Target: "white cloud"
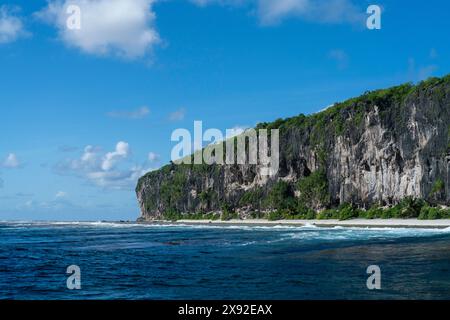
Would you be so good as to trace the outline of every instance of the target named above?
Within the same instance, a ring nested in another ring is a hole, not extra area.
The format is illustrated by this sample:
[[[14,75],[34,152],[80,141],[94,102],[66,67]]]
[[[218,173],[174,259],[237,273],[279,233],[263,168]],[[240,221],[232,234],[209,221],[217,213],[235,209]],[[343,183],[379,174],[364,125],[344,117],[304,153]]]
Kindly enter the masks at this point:
[[[21,211],[26,210],[26,211],[39,212],[45,211],[47,214],[49,211],[56,212],[59,214],[63,211],[76,208],[82,209],[80,206],[76,205],[69,201],[63,198],[56,198],[55,200],[47,201],[43,201],[29,200],[22,204],[17,206],[16,210],[17,209]]]
[[[136,165],[126,170],[99,171],[89,172],[86,177],[100,187],[118,189],[130,188],[134,188],[138,179],[152,169]]]
[[[86,167],[95,166],[96,164],[98,152],[101,149],[89,145],[85,147],[84,152],[81,158],[81,162],[73,163],[81,167]]]
[[[187,111],[183,108],[180,109],[169,114],[169,120],[172,121],[180,121],[184,119],[186,112]]]
[[[111,55],[131,59],[144,57],[154,46],[160,42],[159,36],[154,27],[155,15],[151,8],[155,0],[135,0],[131,1],[115,0],[51,0],[46,8],[35,14],[41,19],[54,25],[58,30],[60,39],[68,46],[77,48],[86,53],[98,55]],[[68,5],[78,5],[81,10],[81,27],[78,31],[67,28],[67,20],[69,16],[66,11]]]
[[[155,162],[159,161],[160,157],[160,155],[156,153],[152,152],[149,152],[148,156],[148,160],[151,162]]]
[[[307,12],[309,4],[309,0],[281,0],[277,1],[265,0],[260,0],[258,7],[258,14],[260,18],[263,23],[270,24],[278,22],[282,19],[287,16],[296,15],[303,15]]]
[[[16,154],[12,153],[10,153],[3,161],[1,164],[3,167],[8,168],[18,168],[22,165],[18,158]]]
[[[106,114],[110,117],[114,118],[135,119],[142,119],[149,115],[150,111],[149,107],[144,106],[135,110],[129,111],[112,111]]]
[[[125,142],[121,141],[119,142],[118,142],[116,146],[116,150],[113,152],[108,152],[104,157],[102,162],[101,167],[104,171],[108,171],[111,170],[119,159],[123,159],[128,157],[130,153],[130,151],[129,144]]]
[[[331,104],[319,110],[318,113],[322,112],[330,108],[335,106],[336,104],[337,103],[332,103],[334,104]]]
[[[233,6],[245,4],[252,6],[262,24],[267,25],[276,24],[287,18],[298,18],[312,22],[337,24],[339,23],[364,24],[365,11],[355,5],[352,0],[260,0],[192,0],[190,1],[199,6],[204,6],[211,4],[229,5]]]
[[[225,137],[227,138],[231,138],[239,135],[245,132],[245,130],[249,129],[249,126],[239,126],[239,125],[234,127],[230,129],[229,128],[230,134],[230,136]]]
[[[127,142],[120,141],[116,145],[115,150],[111,152],[103,153],[101,149],[90,145],[85,147],[84,151],[78,159],[67,159],[56,164],[54,169],[57,174],[68,175],[74,175],[83,179],[93,185],[107,189],[134,189],[137,179],[152,169],[143,166],[134,164],[127,168],[125,161],[131,156],[131,148]]]
[[[0,8],[0,44],[12,42],[23,36],[26,36],[28,33],[24,30],[24,26],[22,20],[14,14],[19,10],[15,8],[12,9],[3,5]]]
[[[29,208],[30,208],[34,207],[36,203],[34,202],[36,201],[30,200],[29,200],[25,202],[24,207]]]
[[[190,2],[191,2],[198,6],[203,7],[204,7],[211,4],[229,5],[234,6],[241,5],[253,2],[255,1],[249,0],[190,0]]]
[[[56,199],[60,199],[65,198],[68,196],[67,192],[62,191],[58,191],[55,196]]]

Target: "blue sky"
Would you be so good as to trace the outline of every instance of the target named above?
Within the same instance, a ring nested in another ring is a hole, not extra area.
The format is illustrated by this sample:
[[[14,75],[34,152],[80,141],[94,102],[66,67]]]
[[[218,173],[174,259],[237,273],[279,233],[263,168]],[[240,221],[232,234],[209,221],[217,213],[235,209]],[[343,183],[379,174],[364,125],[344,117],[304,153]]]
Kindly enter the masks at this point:
[[[135,219],[139,214],[134,192],[137,177],[168,162],[173,144],[169,139],[175,128],[193,129],[193,120],[202,120],[204,127],[222,129],[252,127],[258,122],[318,111],[331,104],[370,90],[410,81],[416,82],[431,76],[440,76],[450,72],[449,3],[438,0],[423,2],[396,1],[314,0],[168,0],[162,1],[136,0],[6,1],[0,3],[0,220],[101,220]],[[371,3],[382,7],[382,30],[370,30],[365,27],[366,9]],[[81,7],[82,25],[79,31],[67,30],[65,7],[69,3]]]

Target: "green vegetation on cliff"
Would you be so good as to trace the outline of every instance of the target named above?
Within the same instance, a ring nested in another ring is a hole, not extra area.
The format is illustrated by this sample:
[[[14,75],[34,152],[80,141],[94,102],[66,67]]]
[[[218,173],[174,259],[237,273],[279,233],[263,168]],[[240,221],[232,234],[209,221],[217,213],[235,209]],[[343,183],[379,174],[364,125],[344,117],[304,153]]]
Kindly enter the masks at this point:
[[[312,208],[327,207],[329,206],[331,201],[330,196],[328,190],[328,183],[326,174],[324,170],[320,169],[310,174],[309,176],[305,177],[298,182],[297,187],[300,194],[299,201],[300,204],[306,207]]]
[[[450,209],[433,206],[421,199],[415,199],[408,197],[393,207],[384,207],[374,206],[366,210],[358,208],[350,204],[343,204],[336,208],[323,210],[317,213],[313,210],[309,209],[301,213],[296,213],[283,209],[274,210],[266,213],[258,212],[253,212],[249,218],[267,219],[271,221],[296,219],[301,220],[311,220],[315,219],[324,220],[328,219],[347,220],[356,218],[371,219],[399,219],[416,218],[422,220],[450,219]],[[187,220],[220,220],[240,219],[239,214],[228,210],[223,210],[222,213],[205,213],[183,214],[177,212],[169,211],[164,214],[162,218],[166,220],[173,221],[184,219]]]

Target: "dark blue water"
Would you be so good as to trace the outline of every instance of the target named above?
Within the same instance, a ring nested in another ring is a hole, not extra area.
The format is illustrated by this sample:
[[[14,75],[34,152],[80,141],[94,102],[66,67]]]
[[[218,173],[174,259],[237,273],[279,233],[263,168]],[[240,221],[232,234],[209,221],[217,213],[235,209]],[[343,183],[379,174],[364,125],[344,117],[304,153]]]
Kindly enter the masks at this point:
[[[406,299],[450,299],[450,230],[325,228],[299,227],[168,226],[104,223],[10,223],[0,223],[0,299]],[[66,267],[77,264],[81,269],[81,290],[69,290],[66,286]],[[366,268],[374,264],[381,268],[381,290],[368,290]]]

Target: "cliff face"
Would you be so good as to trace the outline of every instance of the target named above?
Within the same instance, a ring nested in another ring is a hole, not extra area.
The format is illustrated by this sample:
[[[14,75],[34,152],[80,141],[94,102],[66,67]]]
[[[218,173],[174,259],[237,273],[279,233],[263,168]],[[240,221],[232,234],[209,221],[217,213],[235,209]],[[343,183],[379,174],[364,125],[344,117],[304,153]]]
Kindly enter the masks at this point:
[[[450,76],[440,79],[434,78],[414,86],[408,84],[384,90],[374,91],[338,104],[322,112],[309,116],[303,115],[270,123],[259,124],[256,128],[280,128],[280,167],[276,176],[260,176],[259,165],[182,165],[170,164],[156,171],[148,173],[139,180],[136,192],[143,219],[161,218],[168,211],[191,213],[218,211],[225,208],[240,212],[279,209],[283,204],[275,199],[282,180],[286,197],[316,210],[347,203],[366,208],[374,204],[393,205],[408,196],[425,199],[433,203],[450,205]],[[323,173],[318,181],[306,182],[318,172]],[[309,185],[311,195],[305,191]]]

